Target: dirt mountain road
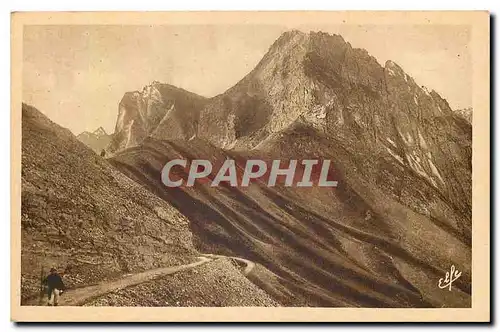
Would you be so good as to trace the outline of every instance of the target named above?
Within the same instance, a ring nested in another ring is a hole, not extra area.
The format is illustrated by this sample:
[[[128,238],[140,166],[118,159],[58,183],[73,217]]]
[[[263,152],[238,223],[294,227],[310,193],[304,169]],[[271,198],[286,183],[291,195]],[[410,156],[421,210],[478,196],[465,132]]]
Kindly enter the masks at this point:
[[[129,275],[117,280],[103,282],[96,285],[80,288],[67,290],[60,298],[59,305],[62,306],[78,306],[83,304],[96,297],[118,290],[145,282],[156,278],[160,276],[168,275],[196,267],[211,261],[212,259],[205,257],[199,257],[199,260],[190,264],[154,269],[135,274]],[[28,302],[28,305],[39,305],[39,299],[37,298]],[[45,305],[46,295],[44,295],[44,300],[43,304]]]
[[[122,278],[116,280],[103,282],[96,285],[75,289],[71,289],[63,293],[59,300],[59,306],[79,306],[95,298],[106,294],[115,291],[143,283],[150,280],[163,276],[172,274],[193,268],[199,266],[216,259],[225,258],[235,261],[242,269],[243,275],[247,276],[255,266],[255,263],[242,258],[211,254],[202,254],[197,262],[184,265],[154,269],[135,274],[127,275]],[[28,302],[28,304],[33,306],[40,305],[38,297]],[[46,295],[44,294],[42,305],[46,304]]]

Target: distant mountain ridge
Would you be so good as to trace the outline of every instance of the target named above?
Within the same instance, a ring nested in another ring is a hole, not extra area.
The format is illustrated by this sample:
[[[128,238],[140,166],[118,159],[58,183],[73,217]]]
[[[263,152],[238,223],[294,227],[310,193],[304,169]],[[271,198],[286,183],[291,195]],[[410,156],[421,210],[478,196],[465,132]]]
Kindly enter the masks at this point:
[[[107,136],[107,134],[103,127],[102,126],[98,128],[92,133],[95,135],[99,137],[102,136]]]
[[[99,154],[108,146],[112,139],[112,135],[108,135],[102,126],[91,132],[85,131],[78,135],[77,134],[77,139],[89,147],[95,152]]]

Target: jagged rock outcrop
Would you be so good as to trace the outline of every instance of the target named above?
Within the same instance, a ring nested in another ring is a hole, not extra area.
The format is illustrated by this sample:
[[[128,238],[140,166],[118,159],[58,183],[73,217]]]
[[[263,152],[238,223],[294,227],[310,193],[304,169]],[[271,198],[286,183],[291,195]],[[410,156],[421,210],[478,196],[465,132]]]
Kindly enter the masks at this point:
[[[77,134],[77,139],[79,140],[99,155],[108,145],[111,141],[113,135],[108,135],[105,130],[100,126],[99,128],[92,132],[85,131],[78,135]]]
[[[463,117],[465,119],[470,123],[472,124],[472,115],[473,111],[472,107],[468,107],[470,108],[465,108],[456,110],[455,112],[459,115]]]
[[[150,136],[160,139],[188,139],[195,135],[198,122],[199,112],[206,102],[206,98],[173,86],[154,81],[149,85],[144,87],[141,91],[127,92],[120,101],[117,121],[113,138],[107,149],[108,154],[113,154],[124,149],[139,145],[145,138]]]
[[[302,121],[339,140],[341,145],[367,163],[360,172],[368,179],[378,178],[381,185],[391,187],[390,191],[422,213],[433,215],[444,208],[432,192],[441,195],[469,221],[471,202],[471,127],[453,112],[446,101],[437,93],[419,85],[394,62],[388,60],[383,68],[366,50],[354,48],[340,36],[321,33],[292,31],[284,34],[276,41],[254,70],[235,86],[213,100],[201,111],[198,135],[223,148],[255,148],[296,121]],[[391,167],[402,167],[430,185],[431,189],[425,193],[407,193],[404,189],[404,179],[387,173],[385,164],[374,164],[374,157],[390,160]],[[470,241],[470,222],[453,222],[453,227],[460,228],[459,232]]]

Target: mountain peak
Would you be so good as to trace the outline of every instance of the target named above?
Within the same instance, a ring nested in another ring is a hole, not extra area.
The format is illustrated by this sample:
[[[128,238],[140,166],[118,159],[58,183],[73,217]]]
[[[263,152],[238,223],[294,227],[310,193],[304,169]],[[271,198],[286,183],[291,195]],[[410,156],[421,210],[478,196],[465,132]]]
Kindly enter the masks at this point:
[[[326,44],[330,47],[337,45],[343,47],[347,46],[350,47],[352,46],[347,42],[344,39],[341,35],[335,34],[331,34],[326,32],[320,31],[314,32],[316,31],[305,32],[295,29],[283,32],[273,44],[270,49],[274,49],[282,47],[289,43],[298,44],[303,44],[303,46],[307,46],[308,42],[312,40],[315,42],[310,45],[315,45],[319,46]]]
[[[277,54],[285,52],[289,53],[290,49],[298,49],[298,46],[307,44],[308,36],[310,35],[298,30],[291,30],[282,33],[275,41],[270,47],[268,51],[264,56],[261,62],[266,62],[266,60],[271,58]]]
[[[457,114],[468,121],[470,123],[472,123],[472,117],[473,109],[472,107],[468,107],[468,108],[459,109],[455,110],[456,115]]]
[[[404,70],[396,63],[395,62],[391,60],[387,60],[385,63],[385,68],[389,73],[390,74],[396,76],[404,76],[405,74]]]
[[[106,136],[107,134],[105,130],[101,125],[100,127],[96,129],[93,133],[94,135],[99,136]]]

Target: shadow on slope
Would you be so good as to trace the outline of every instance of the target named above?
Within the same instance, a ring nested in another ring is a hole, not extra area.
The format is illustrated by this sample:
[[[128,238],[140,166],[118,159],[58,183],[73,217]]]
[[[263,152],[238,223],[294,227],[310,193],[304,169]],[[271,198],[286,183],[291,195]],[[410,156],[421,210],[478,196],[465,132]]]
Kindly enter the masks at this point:
[[[268,140],[262,149],[245,152],[224,151],[202,140],[180,141],[156,141],[149,138],[139,147],[122,151],[110,162],[127,175],[179,209],[190,221],[196,243],[202,250],[243,257],[261,264],[277,277],[274,282],[280,286],[274,292],[267,281],[261,282],[261,287],[270,289],[275,296],[279,293],[284,304],[301,303],[312,306],[411,307],[470,307],[470,247],[457,235],[425,216],[415,212],[355,172],[355,157],[330,138],[326,138],[306,127],[293,126],[274,140]],[[163,165],[170,159],[210,159],[214,164],[223,162],[227,158],[234,158],[240,167],[245,160],[252,158],[298,158],[321,156],[332,160],[337,170],[339,188],[304,188],[268,187],[263,183],[254,183],[247,188],[236,188],[225,186],[212,187],[206,183],[198,183],[193,187],[166,188],[161,182],[160,176]],[[443,277],[451,264],[455,264],[463,273],[452,293],[437,287],[438,279]],[[259,278],[253,278],[254,282],[259,283]]]

